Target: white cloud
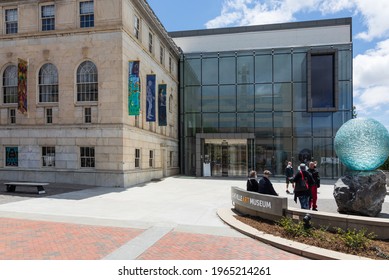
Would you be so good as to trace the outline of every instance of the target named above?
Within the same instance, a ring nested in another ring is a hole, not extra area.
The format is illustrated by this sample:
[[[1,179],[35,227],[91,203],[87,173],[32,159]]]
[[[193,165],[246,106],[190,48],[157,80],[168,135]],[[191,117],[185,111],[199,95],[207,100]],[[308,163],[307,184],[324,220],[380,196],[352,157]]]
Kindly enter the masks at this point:
[[[365,0],[307,0],[303,1],[299,0],[224,0],[223,7],[220,15],[205,24],[207,28],[216,28],[230,26],[237,26],[287,22],[295,20],[296,13],[315,11],[327,15],[343,11],[350,12],[350,15],[360,14],[368,30],[357,34],[357,38],[369,41],[378,38],[383,38],[389,34],[389,0],[374,0],[374,2]]]
[[[353,62],[354,70],[353,76],[354,80],[353,87],[354,85],[354,102],[357,109],[365,115],[377,114],[378,111],[381,114],[386,114],[385,111],[389,106],[389,81],[388,76],[389,54],[389,38],[387,40],[377,43],[377,47],[355,57]]]

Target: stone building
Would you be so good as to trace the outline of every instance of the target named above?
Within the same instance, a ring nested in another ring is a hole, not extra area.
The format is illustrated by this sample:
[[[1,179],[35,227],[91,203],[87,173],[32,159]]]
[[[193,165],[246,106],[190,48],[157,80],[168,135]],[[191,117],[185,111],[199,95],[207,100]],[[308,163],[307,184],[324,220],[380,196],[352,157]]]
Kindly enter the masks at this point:
[[[178,70],[179,50],[145,0],[61,0],[57,1],[37,0],[5,0],[0,2],[0,72],[1,76],[0,121],[0,180],[27,180],[109,186],[127,186],[178,173]],[[135,94],[129,82],[130,62],[139,63],[140,96],[138,100],[140,105],[139,114],[130,115],[130,95]],[[146,92],[150,77],[155,82],[151,86],[153,97],[151,105],[157,118],[151,121],[146,120],[147,101]],[[165,103],[160,103],[156,92],[161,86],[166,88]],[[166,115],[160,115],[165,104]],[[23,63],[28,68],[23,71]],[[165,122],[159,122],[165,116]]]

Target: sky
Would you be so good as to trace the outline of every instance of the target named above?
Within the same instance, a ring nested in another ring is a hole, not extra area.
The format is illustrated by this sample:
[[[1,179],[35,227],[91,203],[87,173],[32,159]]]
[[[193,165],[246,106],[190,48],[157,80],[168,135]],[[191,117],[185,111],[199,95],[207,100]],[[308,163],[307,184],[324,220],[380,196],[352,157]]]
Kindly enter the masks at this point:
[[[384,0],[146,0],[168,32],[175,31],[268,24],[348,17],[352,17],[353,47],[353,86],[354,104],[356,108],[357,118],[372,118],[380,122],[389,130],[389,0]]]

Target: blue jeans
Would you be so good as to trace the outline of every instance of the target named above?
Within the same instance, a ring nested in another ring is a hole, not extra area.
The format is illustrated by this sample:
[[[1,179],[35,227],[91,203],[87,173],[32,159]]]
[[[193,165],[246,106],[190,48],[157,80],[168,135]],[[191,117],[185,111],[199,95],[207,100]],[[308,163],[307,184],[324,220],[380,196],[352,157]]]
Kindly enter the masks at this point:
[[[301,209],[309,209],[309,203],[310,197],[308,196],[299,196],[298,199],[299,197],[300,206],[301,204]]]

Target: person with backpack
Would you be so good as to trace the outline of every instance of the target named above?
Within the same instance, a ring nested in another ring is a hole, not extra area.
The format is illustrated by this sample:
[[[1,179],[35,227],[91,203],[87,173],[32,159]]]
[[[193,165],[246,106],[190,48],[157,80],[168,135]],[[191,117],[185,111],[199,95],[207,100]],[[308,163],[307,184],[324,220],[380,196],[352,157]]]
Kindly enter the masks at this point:
[[[302,162],[299,167],[299,171],[295,174],[294,179],[295,184],[294,193],[294,200],[296,204],[298,198],[301,208],[302,209],[309,209],[309,205],[311,196],[310,186],[313,185],[313,179],[310,173],[306,171],[306,165]]]

